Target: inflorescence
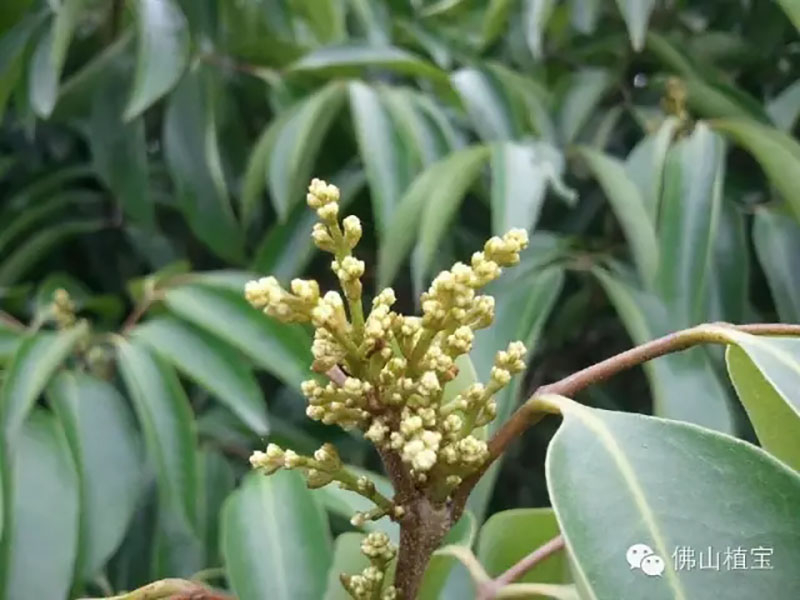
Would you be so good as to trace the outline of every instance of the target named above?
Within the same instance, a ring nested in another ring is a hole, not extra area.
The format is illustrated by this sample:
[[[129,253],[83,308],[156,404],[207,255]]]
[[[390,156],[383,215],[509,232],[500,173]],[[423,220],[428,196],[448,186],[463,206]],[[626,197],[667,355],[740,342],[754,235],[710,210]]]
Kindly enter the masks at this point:
[[[374,297],[369,314],[364,317],[361,280],[366,264],[351,254],[363,234],[359,218],[351,215],[339,222],[339,189],[315,178],[308,189],[307,203],[320,217],[311,234],[316,247],[333,255],[332,267],[345,297],[333,290],[322,294],[316,280],[293,279],[287,290],[272,276],[248,282],[244,293],[250,304],[282,322],[309,322],[315,327],[312,370],[329,375],[327,384],[311,378],[303,383],[302,390],[308,400],[307,415],[315,420],[349,429],[360,429],[382,454],[395,453],[403,463],[416,487],[436,500],[445,500],[464,478],[478,470],[488,459],[488,448],[481,432],[496,415],[494,395],[525,367],[525,346],[517,341],[498,353],[487,384],[474,383],[450,399],[444,389],[458,375],[457,359],[471,351],[475,330],[491,325],[494,315],[494,298],[478,291],[500,275],[503,267],[515,265],[528,242],[526,231],[514,228],[502,237],[492,237],[467,265],[459,262],[439,274],[421,298],[422,316],[406,316],[391,309],[397,301],[393,290],[387,287]],[[311,457],[304,457],[270,443],[266,452],[256,451],[250,459],[253,466],[268,474],[281,468],[302,470],[310,487],[321,487],[336,480],[339,485],[368,497],[376,504],[376,510],[354,516],[354,524],[386,515],[398,519],[404,510],[377,492],[369,479],[352,475],[342,465],[334,448],[326,443]],[[361,591],[376,583],[380,569],[374,562],[363,573],[342,581],[354,598],[372,598]]]

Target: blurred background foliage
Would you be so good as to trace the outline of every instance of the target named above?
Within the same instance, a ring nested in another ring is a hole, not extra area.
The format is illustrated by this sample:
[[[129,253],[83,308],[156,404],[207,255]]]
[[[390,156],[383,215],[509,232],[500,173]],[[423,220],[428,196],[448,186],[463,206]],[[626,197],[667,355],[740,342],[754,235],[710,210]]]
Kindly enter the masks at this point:
[[[270,488],[251,478],[239,487],[251,451],[272,440],[305,453],[330,439],[356,468],[381,469],[361,438],[308,421],[298,389],[310,362],[309,331],[269,321],[242,300],[242,284],[254,273],[273,273],[284,281],[304,273],[335,283],[309,237],[314,215],[304,207],[305,188],[313,175],[340,185],[347,208],[366,224],[360,255],[367,261],[367,291],[392,284],[406,310],[438,269],[467,256],[488,236],[516,225],[534,234],[523,264],[496,284],[497,323],[478,336],[471,360],[479,377],[486,378],[495,351],[514,338],[533,347],[530,373],[499,400],[499,423],[508,416],[522,394],[623,348],[682,327],[707,320],[800,322],[800,147],[795,139],[800,108],[800,4],[795,0],[489,0],[3,0],[0,15],[0,357],[2,368],[2,597],[49,599],[130,589],[160,577],[204,574],[244,598],[264,597],[277,555],[316,566],[289,568],[311,598],[323,597],[331,561],[341,566],[358,543],[344,535],[331,550],[331,534],[345,531],[360,499],[327,488],[312,498],[289,473]],[[658,414],[752,437],[730,397],[720,353],[699,349],[657,361],[584,393],[580,399],[594,406]],[[548,505],[541,458],[553,428],[546,424],[527,435],[476,491],[456,539],[472,544],[476,524],[500,509]],[[59,288],[68,290],[80,321],[57,327],[52,299]],[[455,575],[441,592],[451,562],[439,562],[440,574],[425,594],[460,597]],[[491,529],[525,549],[537,541],[511,525]],[[275,538],[278,528],[292,528],[291,537]]]

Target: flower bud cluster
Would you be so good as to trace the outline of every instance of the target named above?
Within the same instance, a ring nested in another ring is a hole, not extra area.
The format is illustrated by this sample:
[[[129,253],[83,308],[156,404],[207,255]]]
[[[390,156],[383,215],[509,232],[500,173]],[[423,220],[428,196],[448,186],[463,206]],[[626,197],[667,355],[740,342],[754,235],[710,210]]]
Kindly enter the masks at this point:
[[[459,358],[471,351],[477,329],[489,326],[494,316],[494,298],[477,292],[499,276],[503,268],[519,263],[519,254],[528,244],[526,231],[516,229],[487,241],[482,250],[473,254],[469,264],[459,263],[438,275],[421,298],[422,317],[404,315],[395,310],[397,299],[392,288],[383,289],[373,300],[369,314],[364,315],[361,294],[365,264],[351,253],[362,236],[361,222],[352,215],[339,222],[339,193],[336,187],[316,179],[310,184],[307,201],[321,219],[311,234],[317,247],[335,255],[331,265],[345,295],[332,291],[322,294],[314,281],[294,280],[287,291],[272,276],[248,283],[244,291],[249,303],[281,321],[308,321],[316,328],[312,347],[314,371],[329,374],[328,384],[311,379],[301,385],[308,402],[307,415],[312,419],[350,429],[359,428],[384,456],[393,455],[407,470],[416,486],[444,498],[466,477],[478,470],[488,458],[488,449],[481,429],[497,415],[494,395],[525,367],[523,343],[514,342],[498,354],[487,385],[473,384],[454,396],[444,391],[459,373]],[[331,469],[322,468],[317,458],[297,457],[270,445],[265,452],[254,453],[253,465],[267,473],[284,468],[303,468],[311,486],[332,481]],[[381,504],[378,510],[354,516],[357,523],[389,513],[397,519],[400,506]],[[339,484],[368,497],[374,493],[374,489],[350,479]],[[366,587],[369,577],[363,574],[350,579]]]
[[[382,590],[386,573],[390,562],[396,556],[396,548],[391,543],[387,535],[381,532],[374,532],[367,535],[361,543],[361,552],[370,560],[370,565],[357,575],[342,575],[341,580],[345,588],[354,600],[372,600],[376,598],[383,600],[394,600],[397,596],[397,590],[391,585]]]
[[[251,466],[267,475],[271,474],[282,468],[289,470],[296,469],[302,472],[309,488],[317,488],[322,487],[335,480],[339,480],[342,475],[342,462],[334,446],[328,443],[322,445],[311,457],[300,455],[292,450],[285,450],[273,443],[269,443],[265,452],[256,450],[250,457]]]
[[[50,308],[53,319],[56,323],[59,329],[65,329],[73,326],[76,322],[76,306],[69,294],[64,288],[59,288],[55,290]]]

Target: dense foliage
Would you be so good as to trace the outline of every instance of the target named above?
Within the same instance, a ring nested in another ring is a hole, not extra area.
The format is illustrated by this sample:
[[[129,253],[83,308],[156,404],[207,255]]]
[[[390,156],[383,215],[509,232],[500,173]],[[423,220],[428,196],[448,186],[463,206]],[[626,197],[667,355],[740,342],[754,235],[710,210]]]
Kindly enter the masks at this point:
[[[498,414],[487,435],[509,418],[523,393],[634,344],[705,321],[800,323],[800,148],[795,138],[800,107],[800,5],[795,1],[567,0],[382,0],[3,0],[0,10],[0,323],[3,507],[0,583],[3,598],[44,598],[117,593],[157,579],[199,573],[242,598],[342,598],[337,573],[362,569],[351,513],[368,509],[357,495],[328,486],[312,495],[294,473],[246,477],[248,455],[269,441],[309,454],[329,440],[353,468],[380,471],[380,460],[361,437],[307,421],[300,388],[311,363],[309,330],[271,320],[247,305],[242,288],[254,274],[273,274],[283,282],[310,273],[330,288],[329,259],[317,253],[310,236],[315,217],[303,200],[312,175],[338,184],[343,208],[362,217],[365,297],[391,284],[407,314],[438,271],[468,257],[489,236],[520,226],[532,234],[520,266],[489,287],[496,300],[494,326],[477,334],[470,356],[477,378],[488,380],[496,352],[518,338],[529,348],[530,370],[496,396]],[[651,363],[578,395],[583,404],[686,421],[759,442],[794,469],[800,465],[797,443],[765,440],[759,415],[739,409],[721,352],[698,347]],[[557,531],[550,501],[544,475],[541,458],[554,429],[547,421],[529,434],[482,480],[448,541],[473,547],[489,573],[496,575]],[[796,429],[799,350],[788,343],[782,391],[755,391],[773,399],[781,422]],[[463,597],[468,580],[450,556],[436,556],[422,596]],[[726,366],[751,382],[765,367],[739,339]],[[683,425],[657,421],[652,437],[700,444]],[[561,555],[529,575],[533,581],[566,582]],[[677,461],[661,467],[705,482],[719,471]],[[562,446],[581,438],[578,418],[558,438]],[[607,425],[624,429],[632,416],[614,413]],[[715,523],[711,499],[697,520]],[[753,456],[726,456],[733,471]],[[742,492],[719,483],[713,498]],[[395,524],[367,523],[396,537]],[[776,468],[772,481],[791,488]]]

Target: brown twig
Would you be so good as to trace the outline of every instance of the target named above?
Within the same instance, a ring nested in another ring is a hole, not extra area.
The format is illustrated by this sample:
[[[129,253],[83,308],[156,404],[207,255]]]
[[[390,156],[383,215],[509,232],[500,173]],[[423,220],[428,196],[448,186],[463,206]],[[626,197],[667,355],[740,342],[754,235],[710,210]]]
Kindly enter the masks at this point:
[[[749,334],[775,336],[800,336],[800,325],[776,323],[737,325],[725,323],[713,323],[700,325],[666,335],[635,347],[581,370],[553,383],[539,387],[531,397],[543,394],[556,394],[570,397],[591,385],[650,360],[704,343],[719,344],[730,344],[731,340],[725,329],[730,329]],[[529,401],[520,406],[507,422],[498,430],[489,442],[489,458],[479,471],[465,479],[453,495],[454,522],[459,518],[471,491],[488,468],[505,450],[509,444],[531,426],[543,418],[545,414],[535,409]]]
[[[503,586],[510,584],[517,580],[539,563],[564,548],[565,542],[564,537],[560,534],[534,550],[508,569],[493,581]]]

